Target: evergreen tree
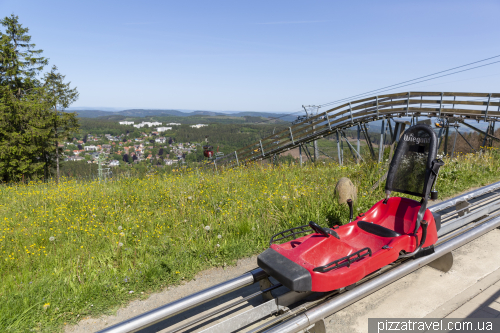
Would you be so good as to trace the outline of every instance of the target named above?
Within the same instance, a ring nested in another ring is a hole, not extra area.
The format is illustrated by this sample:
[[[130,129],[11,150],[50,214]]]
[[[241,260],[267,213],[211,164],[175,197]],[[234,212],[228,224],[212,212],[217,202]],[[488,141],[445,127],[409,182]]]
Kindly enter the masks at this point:
[[[20,24],[17,16],[12,15],[0,20],[0,25],[4,28],[4,32],[0,32],[0,179],[4,181],[17,181],[27,176],[33,178],[37,178],[44,173],[47,180],[54,153],[57,161],[58,153],[58,137],[68,134],[70,129],[76,126],[76,117],[69,115],[65,115],[59,111],[75,100],[78,95],[75,89],[70,89],[68,84],[63,83],[64,76],[56,72],[56,68],[44,76],[44,83],[40,80],[38,75],[48,63],[47,59],[41,56],[42,50],[36,50],[28,34],[29,30]]]
[[[36,176],[43,170],[44,166],[43,152],[41,148],[40,143],[46,142],[50,134],[46,128],[43,120],[46,115],[47,105],[36,98],[38,96],[23,96],[20,100],[5,86],[0,86],[0,178],[6,181],[20,181],[25,176]]]
[[[5,29],[5,33],[0,33],[1,40],[0,44],[1,48],[0,81],[0,85],[7,87],[19,97],[24,93],[37,86],[39,81],[35,77],[48,63],[48,59],[40,56],[43,50],[33,50],[37,46],[31,42],[31,36],[27,35],[29,29],[22,26],[18,21],[18,17],[13,14],[9,17],[5,17],[0,23]]]
[[[48,60],[40,56],[42,50],[34,50],[35,44],[31,43],[31,37],[27,34],[29,29],[23,27],[18,21],[18,16],[12,15],[0,21],[0,25],[5,28],[5,33],[0,32],[0,177],[5,181],[18,181],[25,175],[30,176],[38,174],[43,167],[42,153],[37,143],[44,142],[49,135],[44,122],[47,106],[39,94],[35,94],[33,90],[40,86],[36,77]]]
[[[59,164],[59,141],[61,137],[66,137],[72,132],[76,131],[78,128],[78,122],[76,117],[76,113],[70,113],[62,112],[70,105],[77,100],[79,95],[76,88],[70,89],[70,83],[63,83],[65,76],[57,72],[57,67],[53,66],[50,72],[45,74],[44,78],[43,93],[47,102],[48,102],[51,107],[51,113],[48,119],[51,125],[52,134],[51,136],[54,142],[55,157],[56,165],[56,181],[57,183],[60,177]]]

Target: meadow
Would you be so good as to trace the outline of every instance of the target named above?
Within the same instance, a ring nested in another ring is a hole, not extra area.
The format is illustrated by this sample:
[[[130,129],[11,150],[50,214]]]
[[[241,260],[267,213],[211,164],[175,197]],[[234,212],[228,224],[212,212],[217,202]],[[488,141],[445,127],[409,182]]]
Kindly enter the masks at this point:
[[[383,185],[372,191],[372,186],[384,171],[383,165],[371,162],[342,166],[319,162],[302,166],[290,164],[276,166],[259,164],[223,171],[178,170],[170,174],[152,175],[142,178],[122,178],[107,182],[89,182],[67,179],[59,183],[35,183],[0,186],[0,332],[54,332],[85,317],[111,312],[121,305],[192,277],[198,272],[209,267],[231,265],[237,259],[259,253],[267,247],[270,236],[278,231],[314,221],[324,226],[347,223],[348,208],[338,204],[333,194],[337,179],[348,176],[358,188],[357,211],[365,211],[383,197]],[[437,185],[441,198],[452,196],[467,189],[500,180],[500,154],[493,148],[481,154],[460,155],[453,159],[446,158]]]

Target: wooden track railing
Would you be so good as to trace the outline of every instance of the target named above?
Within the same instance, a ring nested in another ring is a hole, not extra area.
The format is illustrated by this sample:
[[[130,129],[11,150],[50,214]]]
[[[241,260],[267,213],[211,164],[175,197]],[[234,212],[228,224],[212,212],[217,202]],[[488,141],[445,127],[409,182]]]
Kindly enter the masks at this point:
[[[411,117],[417,117],[457,118],[462,121],[466,119],[475,119],[481,121],[500,121],[500,93],[467,93],[445,92],[407,92],[375,96],[345,103],[309,118],[288,128],[228,154],[214,161],[214,165],[230,167],[245,164],[252,161],[264,159],[291,149],[314,140],[360,124],[388,118]]]

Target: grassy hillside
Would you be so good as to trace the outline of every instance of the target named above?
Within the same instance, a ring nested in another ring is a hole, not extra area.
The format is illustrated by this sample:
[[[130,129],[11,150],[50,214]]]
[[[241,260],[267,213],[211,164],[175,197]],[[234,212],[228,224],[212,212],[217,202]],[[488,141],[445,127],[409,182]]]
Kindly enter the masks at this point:
[[[334,201],[333,192],[336,181],[343,176],[349,177],[359,188],[356,210],[365,211],[384,196],[381,188],[371,192],[371,186],[383,172],[376,163],[340,167],[335,164],[321,163],[316,165],[265,167],[258,165],[211,174],[193,170],[141,178],[122,178],[109,183],[64,181],[58,186],[53,183],[32,183],[25,185],[0,187],[0,301],[0,332],[34,331],[51,332],[59,330],[66,324],[82,318],[108,312],[117,306],[185,279],[190,279],[199,271],[209,267],[231,264],[235,259],[258,253],[267,247],[270,236],[280,230],[314,221],[324,226],[347,222],[348,210]],[[500,155],[494,149],[481,155],[463,155],[453,160],[447,159],[438,183],[441,197],[450,196],[469,188],[500,180]]]

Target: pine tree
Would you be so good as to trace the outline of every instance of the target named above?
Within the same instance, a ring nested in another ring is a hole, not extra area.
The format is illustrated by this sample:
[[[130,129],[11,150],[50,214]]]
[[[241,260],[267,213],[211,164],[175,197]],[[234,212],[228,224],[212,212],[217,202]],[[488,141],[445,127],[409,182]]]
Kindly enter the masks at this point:
[[[34,90],[40,85],[35,75],[40,72],[48,60],[39,56],[43,51],[34,49],[36,45],[32,43],[27,28],[22,27],[15,14],[0,20],[0,24],[5,28],[5,33],[0,33],[0,176],[5,181],[19,180],[25,175],[29,176],[38,174],[43,167],[43,161],[40,147],[37,143],[44,142],[49,134],[44,123],[47,105]]]
[[[78,122],[76,117],[76,113],[67,113],[62,111],[78,99],[79,94],[76,88],[70,89],[70,83],[64,83],[65,76],[57,72],[57,67],[53,66],[50,72],[45,74],[44,78],[43,91],[46,100],[51,107],[51,112],[49,119],[52,129],[52,137],[54,144],[56,167],[56,183],[58,182],[60,177],[59,162],[59,141],[61,137],[66,137],[72,132],[76,131],[79,127]]]
[[[46,115],[47,105],[36,98],[36,96],[25,96],[19,100],[6,86],[0,86],[0,178],[6,181],[17,181],[23,178],[23,175],[30,176],[35,176],[43,170],[44,166],[43,153],[40,143],[46,142],[50,134],[43,121]]]
[[[56,164],[58,159],[58,138],[68,133],[77,126],[75,115],[60,112],[79,96],[75,89],[70,89],[69,84],[63,83],[65,77],[58,73],[56,68],[44,76],[44,81],[39,80],[38,75],[48,63],[47,59],[41,56],[42,50],[36,50],[28,34],[29,30],[20,24],[17,16],[13,15],[0,20],[0,25],[4,27],[5,31],[0,33],[0,178],[4,181],[17,181],[25,177],[37,178],[42,174],[48,179],[49,168],[52,164],[55,152]]]
[[[18,21],[18,17],[13,14],[9,17],[5,17],[0,23],[5,29],[5,33],[1,33],[1,46],[0,85],[8,87],[18,98],[24,93],[37,86],[37,81],[36,76],[48,63],[48,59],[40,56],[43,50],[35,50],[36,45],[31,42],[31,36],[27,35],[29,29],[22,26]]]

